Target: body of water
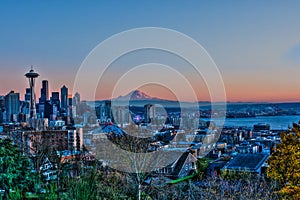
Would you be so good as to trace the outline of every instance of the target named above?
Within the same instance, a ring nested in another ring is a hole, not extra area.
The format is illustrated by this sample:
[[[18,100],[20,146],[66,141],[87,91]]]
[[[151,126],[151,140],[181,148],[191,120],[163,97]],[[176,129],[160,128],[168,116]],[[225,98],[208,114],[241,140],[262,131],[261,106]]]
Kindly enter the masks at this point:
[[[293,122],[298,123],[299,119],[300,121],[300,116],[298,115],[294,115],[290,116],[260,116],[253,118],[229,118],[225,119],[225,126],[243,126],[250,127],[252,128],[254,124],[261,123],[265,123],[270,124],[270,128],[276,130],[274,129],[284,130],[288,128],[289,126],[291,127]],[[217,118],[211,119],[218,125],[220,125],[221,120]],[[210,119],[204,119],[203,120],[207,121]]]

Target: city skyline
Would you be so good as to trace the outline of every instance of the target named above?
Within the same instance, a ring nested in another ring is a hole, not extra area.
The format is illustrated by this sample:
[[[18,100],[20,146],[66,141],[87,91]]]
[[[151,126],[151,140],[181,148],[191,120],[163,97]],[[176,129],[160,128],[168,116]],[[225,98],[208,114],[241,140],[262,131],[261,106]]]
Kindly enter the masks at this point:
[[[179,1],[167,1],[163,2],[155,1],[139,3],[134,1],[122,6],[119,2],[91,2],[87,3],[76,1],[71,3],[65,2],[44,2],[30,1],[16,4],[9,2],[2,3],[0,10],[0,22],[2,29],[0,36],[1,45],[0,50],[1,82],[0,95],[6,95],[12,90],[19,92],[22,100],[28,83],[23,76],[32,64],[40,76],[37,80],[35,91],[38,99],[40,95],[39,91],[43,80],[49,80],[49,91],[60,91],[61,86],[66,85],[69,89],[69,94],[79,92],[85,101],[84,93],[80,91],[72,91],[73,83],[78,69],[84,59],[92,49],[105,39],[120,32],[133,28],[154,26],[173,29],[181,32],[193,38],[206,49],[219,68],[223,77],[228,101],[267,102],[300,102],[300,95],[297,91],[300,85],[298,75],[300,71],[300,41],[299,37],[300,29],[297,25],[300,18],[299,9],[300,3],[296,1],[275,1],[271,3],[267,1],[248,1],[236,2],[232,1],[200,2],[195,1],[183,3]],[[138,57],[121,58],[111,69],[112,73],[120,73],[123,69],[136,63],[133,59]],[[144,91],[155,97],[168,98],[164,90],[156,90],[149,88]],[[197,96],[200,101],[209,100],[209,95],[201,83],[200,90],[205,92]],[[96,99],[108,99],[110,91],[102,91],[97,93]],[[182,93],[189,101],[189,94]],[[179,63],[168,63],[173,66]],[[127,95],[127,92],[118,95]],[[144,61],[151,61],[146,59],[140,59]],[[110,85],[109,81],[104,83]],[[185,68],[184,63],[180,63]]]
[[[206,0],[158,0],[64,1],[13,0],[0,2],[0,199],[177,199],[300,199],[299,177],[300,165],[299,151],[300,147],[300,52],[300,0],[262,0]]]

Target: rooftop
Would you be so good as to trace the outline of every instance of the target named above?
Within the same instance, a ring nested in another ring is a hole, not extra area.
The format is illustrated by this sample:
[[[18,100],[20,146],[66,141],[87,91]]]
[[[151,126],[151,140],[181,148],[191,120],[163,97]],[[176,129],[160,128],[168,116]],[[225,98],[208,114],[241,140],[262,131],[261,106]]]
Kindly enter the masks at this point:
[[[256,171],[262,166],[264,162],[268,159],[269,155],[265,154],[240,154],[237,156],[232,160],[225,166],[225,169],[233,170],[244,169],[251,171]]]

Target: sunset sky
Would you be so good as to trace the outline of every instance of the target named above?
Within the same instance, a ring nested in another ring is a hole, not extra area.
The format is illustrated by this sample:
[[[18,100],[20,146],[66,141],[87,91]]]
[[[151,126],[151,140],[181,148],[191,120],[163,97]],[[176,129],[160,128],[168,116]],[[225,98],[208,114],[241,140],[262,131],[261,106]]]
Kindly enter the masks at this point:
[[[283,102],[300,101],[300,1],[265,0],[237,1],[179,1],[175,0],[163,1],[159,0],[143,1],[27,1],[0,1],[0,95],[5,95],[11,90],[21,93],[21,99],[28,84],[24,75],[32,65],[41,75],[37,81],[36,93],[39,98],[42,79],[48,79],[51,91],[60,91],[60,87],[65,84],[71,92],[77,71],[85,58],[99,43],[113,35],[129,29],[144,27],[162,27],[176,30],[185,34],[194,39],[206,49],[218,67],[223,78],[228,101],[258,101]],[[143,52],[120,59],[113,64],[105,79],[100,84],[107,85],[107,90],[97,91],[97,99],[107,99],[114,80],[132,66],[146,62],[168,60],[169,55],[157,52]],[[193,77],[193,73],[185,63],[172,58],[169,65],[183,69],[196,92],[199,100],[210,100],[205,84],[201,78]],[[153,96],[174,99],[170,92],[161,88],[144,86],[144,91]],[[182,94],[187,100],[191,99],[188,93],[184,93],[184,87]],[[148,74],[142,72],[140,79]],[[84,92],[81,98],[85,99]]]

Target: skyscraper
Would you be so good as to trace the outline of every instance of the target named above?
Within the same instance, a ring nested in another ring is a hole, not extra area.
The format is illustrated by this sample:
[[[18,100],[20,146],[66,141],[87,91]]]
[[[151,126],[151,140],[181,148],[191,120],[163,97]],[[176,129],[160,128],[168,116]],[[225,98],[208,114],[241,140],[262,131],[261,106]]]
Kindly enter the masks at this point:
[[[61,89],[61,107],[62,111],[65,111],[66,113],[68,106],[68,88],[64,85]]]
[[[30,100],[31,90],[30,88],[26,88],[26,89],[24,97],[24,101],[21,107],[21,112],[25,114],[26,116],[27,114],[27,118],[29,118],[30,110],[29,111],[30,107]]]
[[[69,95],[68,98],[68,105],[71,106],[73,105],[73,100],[72,95]]]
[[[76,105],[80,103],[80,95],[77,91],[73,97],[73,105]]]
[[[41,95],[39,101],[39,103],[44,103],[49,100],[49,93],[48,86],[48,82],[47,80],[43,80],[42,82]]]
[[[0,123],[4,122],[3,121],[3,112],[5,107],[5,103],[4,96],[0,96]]]
[[[30,88],[26,88],[26,90],[24,98],[25,102],[30,102],[31,89]]]
[[[144,115],[144,119],[145,123],[151,123],[154,117],[154,111],[155,113],[154,109],[154,105],[152,104],[146,104],[144,107],[144,111],[145,111]]]
[[[17,121],[17,115],[19,114],[20,110],[20,106],[19,93],[15,93],[14,91],[10,91],[5,97],[5,103],[6,117],[6,121]]]
[[[55,106],[60,107],[60,105],[59,92],[52,92],[51,99],[52,100],[50,100],[52,105],[57,105]]]
[[[52,118],[53,120],[59,115],[60,105],[59,92],[52,92],[52,93],[51,97],[50,102],[52,106],[51,112],[52,114]]]
[[[96,107],[96,112],[97,118],[101,120],[101,122],[106,122],[108,120],[114,121],[112,113],[111,105],[111,101],[110,100],[106,100],[104,101],[100,104],[100,105]]]
[[[0,109],[4,109],[5,105],[5,103],[4,96],[0,96]]]

